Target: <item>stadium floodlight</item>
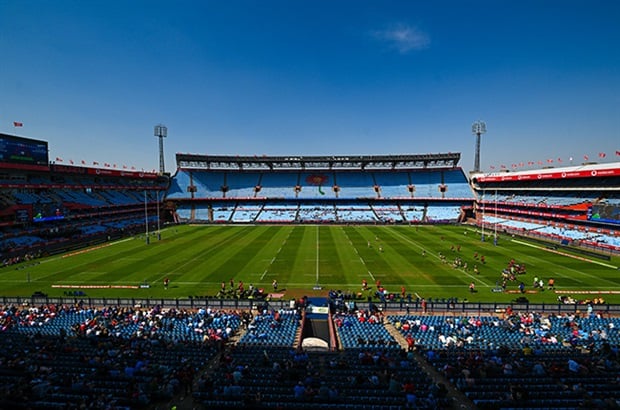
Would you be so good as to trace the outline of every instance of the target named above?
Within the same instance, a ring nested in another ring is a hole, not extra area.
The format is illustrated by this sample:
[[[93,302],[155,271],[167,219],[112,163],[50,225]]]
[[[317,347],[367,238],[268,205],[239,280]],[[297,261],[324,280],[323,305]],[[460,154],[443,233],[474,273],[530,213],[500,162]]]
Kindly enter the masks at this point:
[[[474,172],[480,172],[480,149],[481,135],[487,132],[485,122],[478,120],[472,124],[472,132],[476,137],[476,146],[475,153]]]
[[[159,124],[154,127],[154,135],[159,138],[159,157],[160,173],[162,176],[165,172],[164,158],[163,139],[167,137],[167,128],[164,124]]]

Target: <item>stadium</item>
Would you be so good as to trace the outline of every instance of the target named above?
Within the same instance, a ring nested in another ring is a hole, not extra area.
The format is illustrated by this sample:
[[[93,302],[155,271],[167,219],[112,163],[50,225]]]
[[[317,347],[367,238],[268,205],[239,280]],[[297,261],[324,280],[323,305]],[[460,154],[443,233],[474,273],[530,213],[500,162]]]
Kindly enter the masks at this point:
[[[119,169],[109,164],[66,163],[48,159],[48,142],[1,133],[0,140],[2,299],[2,408],[72,409],[195,408],[304,408],[390,410],[405,408],[614,408],[620,396],[617,386],[619,333],[620,163],[587,163],[574,166],[466,174],[459,165],[460,153],[363,156],[221,156],[178,153],[175,174]]]

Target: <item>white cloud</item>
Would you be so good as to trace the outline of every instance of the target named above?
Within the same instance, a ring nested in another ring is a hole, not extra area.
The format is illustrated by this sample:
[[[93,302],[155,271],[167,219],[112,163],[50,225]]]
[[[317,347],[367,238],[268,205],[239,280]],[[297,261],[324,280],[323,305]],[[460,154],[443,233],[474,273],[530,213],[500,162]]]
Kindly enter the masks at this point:
[[[386,43],[391,48],[395,49],[402,54],[406,54],[412,51],[426,49],[430,43],[430,39],[427,34],[414,27],[402,24],[398,24],[382,30],[374,31],[373,36],[377,39]]]

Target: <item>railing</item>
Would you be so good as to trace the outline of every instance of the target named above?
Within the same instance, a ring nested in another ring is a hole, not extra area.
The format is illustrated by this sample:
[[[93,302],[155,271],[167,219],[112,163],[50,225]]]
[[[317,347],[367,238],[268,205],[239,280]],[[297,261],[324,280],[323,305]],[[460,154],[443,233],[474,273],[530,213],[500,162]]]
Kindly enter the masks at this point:
[[[4,305],[31,305],[36,306],[44,304],[70,305],[81,304],[85,306],[110,306],[131,307],[148,308],[157,306],[165,308],[189,309],[210,308],[225,310],[229,309],[240,310],[245,310],[254,309],[268,302],[270,308],[278,309],[285,308],[290,308],[290,300],[272,300],[268,301],[259,299],[228,299],[206,298],[184,298],[174,299],[152,298],[100,298],[75,296],[67,297],[50,297],[42,296],[20,297],[0,297],[0,302]]]
[[[501,314],[509,307],[515,312],[534,312],[550,314],[572,314],[587,311],[587,305],[579,304],[545,303],[490,302],[481,302],[477,303],[467,302],[453,302],[449,301],[431,301],[427,302],[427,314],[476,314],[480,315],[485,314]],[[422,313],[421,301],[413,301],[409,303],[405,300],[401,301],[388,303],[385,306],[377,305],[385,310],[390,311],[398,310],[413,313]],[[593,311],[603,315],[616,316],[620,316],[620,305],[612,304],[598,304],[593,306]]]
[[[0,303],[5,306],[10,305],[22,306],[26,305],[37,306],[44,304],[68,305],[81,304],[85,306],[114,306],[148,308],[158,306],[164,308],[189,309],[209,308],[223,310],[246,310],[262,308],[266,305],[270,309],[289,309],[295,306],[295,301],[287,299],[273,299],[269,300],[255,299],[182,298],[178,299],[148,298],[102,298],[80,297],[48,297],[42,296],[20,297],[6,297],[0,297]],[[534,312],[550,314],[572,314],[586,311],[588,306],[580,304],[536,303],[495,302],[476,303],[447,301],[427,301],[426,314],[448,314],[487,315],[501,314],[509,307],[516,312]],[[365,308],[369,303],[373,304],[384,312],[395,312],[422,313],[421,300],[402,300],[386,302],[368,302],[357,301],[358,308]],[[594,306],[594,312],[611,316],[620,316],[620,304],[600,304]]]

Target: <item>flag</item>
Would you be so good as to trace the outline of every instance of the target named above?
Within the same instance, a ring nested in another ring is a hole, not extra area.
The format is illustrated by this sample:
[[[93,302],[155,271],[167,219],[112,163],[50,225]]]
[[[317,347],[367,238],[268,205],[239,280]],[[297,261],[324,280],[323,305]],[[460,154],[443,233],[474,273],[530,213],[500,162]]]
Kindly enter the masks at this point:
[[[530,166],[534,165],[534,162],[532,161],[528,161],[528,165]]]
[[[131,166],[131,170],[135,170],[136,169],[135,166]]]
[[[573,156],[569,157],[569,161],[573,162],[571,161],[573,161],[573,157],[571,157]]]
[[[506,169],[506,167],[503,163],[501,166],[502,169]]]
[[[495,166],[491,165],[490,168],[492,170],[496,169],[495,168]]]
[[[601,152],[597,155],[601,158],[605,158],[606,157],[606,153],[602,152]]]
[[[127,166],[125,165],[122,166],[123,169],[127,169]]]
[[[558,156],[557,162],[560,162],[561,164],[562,160],[560,157],[559,157]]]
[[[616,150],[615,152],[616,156],[620,156],[620,151]]]
[[[62,158],[58,157],[57,156],[55,160],[58,162],[63,162]]]
[[[70,159],[69,162],[70,164],[74,164],[74,161]]]
[[[553,159],[547,159],[548,164],[549,163],[553,163]]]
[[[84,165],[86,164],[85,160],[81,160],[81,164]]]
[[[93,165],[98,165],[100,164],[96,161],[93,161]]]
[[[539,165],[543,165],[543,162],[539,160],[538,162],[537,160],[537,164]]]
[[[583,157],[585,161],[588,161],[589,159],[588,155],[584,155]]]
[[[23,127],[23,123],[21,122],[14,121],[13,124],[14,127]]]

